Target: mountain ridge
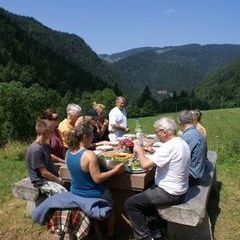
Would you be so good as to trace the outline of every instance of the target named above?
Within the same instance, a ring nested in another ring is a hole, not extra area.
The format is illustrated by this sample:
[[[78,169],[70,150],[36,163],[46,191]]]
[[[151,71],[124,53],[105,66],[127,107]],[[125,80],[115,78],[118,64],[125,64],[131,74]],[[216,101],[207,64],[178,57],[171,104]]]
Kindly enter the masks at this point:
[[[240,45],[234,44],[208,44],[204,45],[196,44],[186,44],[188,45],[176,46],[169,46],[161,48],[153,47],[154,48],[149,47],[129,50],[122,53],[117,53],[117,59],[115,54],[108,56],[109,59],[113,56],[112,64],[119,75],[121,80],[119,84],[123,91],[125,91],[129,94],[142,91],[146,85],[148,85],[156,98],[159,90],[175,91],[179,92],[182,90],[190,91],[199,85],[205,78],[223,67],[240,58]]]

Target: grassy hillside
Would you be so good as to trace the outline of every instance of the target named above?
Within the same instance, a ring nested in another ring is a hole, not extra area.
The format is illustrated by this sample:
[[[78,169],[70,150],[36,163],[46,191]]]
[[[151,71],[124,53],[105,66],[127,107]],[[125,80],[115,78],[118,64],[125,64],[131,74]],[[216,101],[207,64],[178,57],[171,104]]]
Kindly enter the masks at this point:
[[[211,199],[211,203],[209,209],[215,228],[214,236],[216,240],[233,240],[240,239],[240,204],[239,206],[240,193],[238,189],[240,185],[240,143],[239,139],[240,127],[239,123],[240,115],[240,108],[228,109],[205,111],[203,113],[203,125],[207,128],[208,136],[209,149],[217,151],[218,155],[217,166],[217,176],[219,195]],[[45,228],[40,227],[32,223],[30,218],[26,217],[25,212],[25,202],[13,198],[11,192],[11,187],[12,183],[27,175],[25,166],[24,157],[27,144],[14,143],[9,145],[6,149],[0,150],[0,202],[1,206],[0,215],[0,239],[37,239],[41,240],[46,239],[54,239],[46,232]],[[155,120],[161,116],[155,116],[140,119],[143,128],[146,133],[153,133],[154,130],[152,126]],[[129,128],[134,129],[135,124],[134,119],[129,119]],[[176,113],[163,115],[171,116],[176,118]],[[8,225],[11,221],[11,226]]]

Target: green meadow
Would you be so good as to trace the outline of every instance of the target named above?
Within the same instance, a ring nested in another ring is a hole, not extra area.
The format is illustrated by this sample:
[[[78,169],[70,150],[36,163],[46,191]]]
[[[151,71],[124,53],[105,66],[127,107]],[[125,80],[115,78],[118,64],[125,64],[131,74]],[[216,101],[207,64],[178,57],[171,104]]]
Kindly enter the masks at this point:
[[[239,122],[240,116],[240,108],[211,110],[203,112],[202,124],[206,127],[208,135],[208,146],[210,150],[216,151],[218,155],[217,164],[217,178],[218,194],[211,196],[210,203],[208,207],[212,221],[214,230],[214,235],[216,240],[235,240],[240,239],[240,193],[239,189],[240,183],[240,126]],[[48,233],[45,228],[32,224],[31,219],[25,215],[25,201],[14,199],[11,193],[11,187],[13,183],[28,175],[27,174],[24,159],[27,143],[12,142],[4,149],[0,149],[0,202],[1,206],[0,211],[0,239],[30,239],[55,239]],[[154,133],[153,122],[163,116],[169,116],[176,119],[176,113],[171,113],[151,117],[141,118],[140,122],[146,134]],[[135,123],[135,119],[129,119],[129,128],[134,132]]]

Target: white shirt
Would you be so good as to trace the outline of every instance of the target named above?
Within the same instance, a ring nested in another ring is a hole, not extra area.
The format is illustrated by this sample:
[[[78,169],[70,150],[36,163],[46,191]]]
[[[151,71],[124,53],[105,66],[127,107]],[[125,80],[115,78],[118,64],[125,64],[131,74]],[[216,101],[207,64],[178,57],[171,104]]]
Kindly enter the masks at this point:
[[[187,191],[188,187],[188,182],[190,161],[191,153],[187,143],[179,137],[174,137],[174,138],[164,143],[160,148],[156,150],[156,152],[147,158],[151,159],[157,166],[155,174],[155,184],[162,188],[170,194],[175,195],[179,195],[183,194]]]
[[[127,126],[127,114],[125,109],[119,109],[118,107],[114,107],[109,113],[109,132],[114,131],[114,132],[109,134],[109,138],[111,142],[112,141],[119,137],[121,137],[123,136],[125,132],[119,129],[114,129],[112,126],[112,124],[117,124],[121,126],[126,128]]]

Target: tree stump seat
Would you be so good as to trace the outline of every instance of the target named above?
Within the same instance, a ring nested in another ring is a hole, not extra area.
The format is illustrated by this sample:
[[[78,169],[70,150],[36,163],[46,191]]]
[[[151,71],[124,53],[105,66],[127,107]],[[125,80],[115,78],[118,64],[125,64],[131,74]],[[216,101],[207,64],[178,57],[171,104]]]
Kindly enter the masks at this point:
[[[34,187],[29,177],[22,179],[19,181],[13,184],[12,190],[13,196],[19,199],[27,200],[26,211],[29,216],[31,216],[32,212],[40,203],[46,199],[46,195],[42,194],[39,190],[39,189]]]

